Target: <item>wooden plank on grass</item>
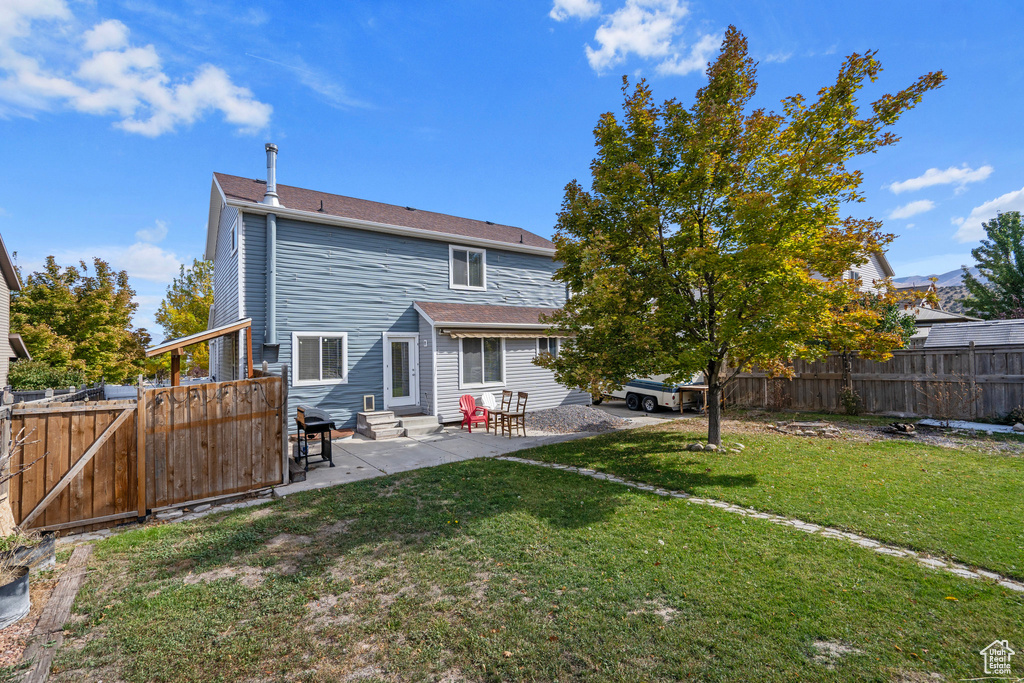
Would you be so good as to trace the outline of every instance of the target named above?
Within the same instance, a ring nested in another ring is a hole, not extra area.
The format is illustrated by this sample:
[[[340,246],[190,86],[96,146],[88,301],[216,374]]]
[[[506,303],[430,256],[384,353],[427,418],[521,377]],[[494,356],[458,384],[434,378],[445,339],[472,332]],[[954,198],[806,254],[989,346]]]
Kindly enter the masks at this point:
[[[63,628],[68,618],[76,596],[86,576],[87,562],[93,551],[93,546],[89,544],[79,546],[74,550],[31,635],[31,641],[23,656],[23,661],[32,663],[23,681],[25,683],[42,683],[47,680],[53,659],[63,640]]]

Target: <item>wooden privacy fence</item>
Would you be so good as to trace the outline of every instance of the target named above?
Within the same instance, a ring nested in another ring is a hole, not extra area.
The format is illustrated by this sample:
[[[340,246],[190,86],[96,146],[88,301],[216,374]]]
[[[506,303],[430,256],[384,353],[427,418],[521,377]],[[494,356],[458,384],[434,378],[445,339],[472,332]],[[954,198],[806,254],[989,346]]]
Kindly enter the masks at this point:
[[[228,382],[139,390],[137,401],[104,401],[68,404],[17,404],[11,407],[10,427],[14,437],[22,433],[25,443],[12,453],[12,472],[34,463],[10,481],[9,495],[16,522],[30,528],[50,530],[109,525],[167,507],[237,494],[286,482],[286,377],[268,377]]]
[[[965,397],[963,402],[951,401],[958,406],[958,418],[1001,418],[1018,406],[1024,406],[1024,346],[967,347],[956,347],[898,350],[889,361],[877,362],[855,356],[851,358],[850,386],[862,399],[864,412],[922,417],[938,416],[951,394]],[[830,411],[838,408],[843,387],[843,360],[841,354],[833,354],[819,362],[795,361],[793,366],[795,373],[792,379],[772,379],[760,372],[741,373],[727,387],[726,400],[729,405],[811,411]]]

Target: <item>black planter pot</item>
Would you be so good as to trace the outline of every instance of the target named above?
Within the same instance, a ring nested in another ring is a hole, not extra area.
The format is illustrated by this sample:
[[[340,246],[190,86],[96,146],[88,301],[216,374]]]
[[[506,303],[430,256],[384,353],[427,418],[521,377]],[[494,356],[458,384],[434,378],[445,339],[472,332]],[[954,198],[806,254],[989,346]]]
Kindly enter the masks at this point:
[[[0,559],[9,564],[15,564],[19,566],[26,566],[35,571],[53,566],[56,562],[57,537],[51,535],[46,537],[34,546],[19,546],[13,550],[9,550],[0,554]]]
[[[7,584],[0,587],[0,630],[15,623],[23,618],[28,614],[30,607],[29,584],[29,567],[16,567],[17,578]]]
[[[29,546],[20,546],[10,551],[0,553],[0,558],[9,564],[27,567],[35,572],[55,565],[55,545],[56,537],[48,534],[40,543]]]

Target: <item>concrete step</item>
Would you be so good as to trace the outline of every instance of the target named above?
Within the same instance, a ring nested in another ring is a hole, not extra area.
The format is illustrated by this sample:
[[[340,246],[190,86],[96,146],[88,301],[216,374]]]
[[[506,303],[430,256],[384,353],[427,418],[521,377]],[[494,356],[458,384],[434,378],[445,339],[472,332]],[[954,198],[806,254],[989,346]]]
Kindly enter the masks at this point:
[[[400,427],[396,427],[392,428],[387,428],[379,429],[375,428],[367,430],[363,435],[375,440],[383,440],[401,437],[405,435],[405,429]]]
[[[428,425],[409,427],[404,427],[405,436],[409,437],[416,436],[423,436],[443,432],[444,426],[436,422],[434,425]]]
[[[375,427],[385,425],[393,426],[398,424],[399,419],[395,417],[394,413],[390,411],[377,411],[368,413],[358,413],[357,418],[357,424],[365,426]]]
[[[429,426],[434,428],[440,424],[438,418],[435,416],[410,416],[408,417],[401,417],[399,420],[399,425],[405,428],[416,428]]]

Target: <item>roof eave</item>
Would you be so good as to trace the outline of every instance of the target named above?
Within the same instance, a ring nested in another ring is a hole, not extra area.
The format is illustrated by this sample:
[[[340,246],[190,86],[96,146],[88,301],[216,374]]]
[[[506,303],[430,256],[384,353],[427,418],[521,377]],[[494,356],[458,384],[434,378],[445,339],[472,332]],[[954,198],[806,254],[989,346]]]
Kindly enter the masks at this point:
[[[8,335],[9,339],[9,344],[15,354],[16,357],[28,360],[32,360],[31,355],[23,339],[20,334],[13,333]]]
[[[553,257],[556,249],[481,238],[468,237],[460,235],[336,216],[288,208],[283,206],[272,206],[259,204],[246,200],[231,198],[226,200],[226,204],[250,213],[265,214],[272,213],[280,217],[288,217],[313,223],[358,229],[458,244]]]
[[[16,269],[3,241],[2,236],[0,236],[0,269],[8,286],[11,291],[21,291],[22,285]]]
[[[206,246],[204,256],[205,260],[213,260],[216,254],[216,247],[221,213],[227,203],[227,199],[215,175],[214,174],[212,181],[208,221]]]

